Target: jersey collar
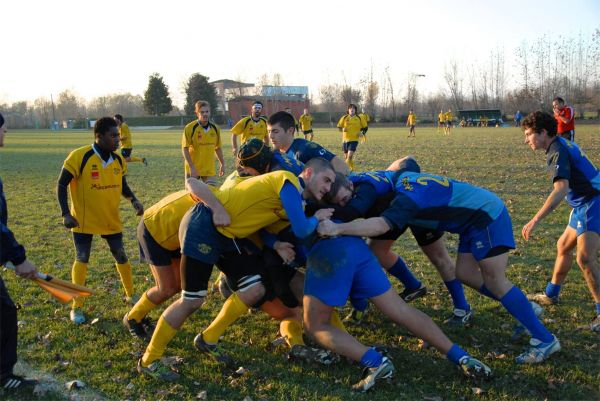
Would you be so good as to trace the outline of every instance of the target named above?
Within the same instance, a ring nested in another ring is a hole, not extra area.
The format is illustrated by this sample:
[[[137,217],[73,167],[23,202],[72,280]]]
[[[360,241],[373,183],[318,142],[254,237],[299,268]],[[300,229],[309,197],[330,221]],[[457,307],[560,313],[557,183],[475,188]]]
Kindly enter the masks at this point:
[[[113,162],[114,160],[112,153],[113,152],[109,152],[109,156],[107,160],[106,161],[103,159],[101,150],[97,147],[96,143],[92,143],[92,148],[95,154],[99,157],[102,162],[103,168],[105,168]]]

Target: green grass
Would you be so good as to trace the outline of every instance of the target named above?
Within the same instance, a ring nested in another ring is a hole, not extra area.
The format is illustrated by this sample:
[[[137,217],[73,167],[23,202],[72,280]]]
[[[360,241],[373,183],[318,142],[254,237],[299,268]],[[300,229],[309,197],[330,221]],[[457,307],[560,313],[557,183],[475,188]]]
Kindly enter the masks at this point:
[[[75,327],[68,321],[69,308],[55,302],[35,285],[16,279],[9,271],[2,274],[15,301],[23,307],[19,312],[20,327],[19,354],[25,361],[65,381],[80,379],[110,400],[194,400],[199,392],[206,389],[210,400],[241,400],[248,395],[254,400],[409,400],[439,397],[443,399],[521,400],[560,399],[600,399],[599,337],[577,327],[587,324],[593,316],[593,304],[578,267],[573,268],[562,294],[563,304],[545,309],[545,323],[560,339],[564,350],[539,366],[516,366],[514,358],[526,344],[510,344],[509,338],[513,321],[502,307],[467,289],[467,296],[477,312],[472,329],[444,328],[449,337],[492,366],[496,379],[475,385],[463,378],[451,363],[432,350],[420,350],[418,341],[374,312],[367,319],[367,324],[350,331],[366,344],[386,344],[390,349],[398,373],[391,384],[383,384],[367,395],[351,394],[348,386],[359,378],[360,367],[346,363],[327,369],[287,362],[283,346],[272,350],[269,343],[277,337],[277,323],[258,312],[244,317],[227,332],[222,345],[249,372],[242,376],[221,371],[216,363],[197,353],[192,346],[192,338],[213,319],[222,303],[221,297],[210,294],[206,306],[192,316],[168,348],[167,355],[184,358],[179,367],[185,377],[179,384],[163,384],[140,376],[135,372],[136,360],[146,347],[123,330],[121,319],[127,309],[122,299],[122,290],[108,248],[96,237],[89,265],[88,284],[98,292],[84,304],[90,321],[98,317],[98,323]],[[524,144],[521,131],[514,128],[476,128],[454,129],[451,136],[436,134],[435,129],[417,127],[417,139],[406,139],[407,128],[370,128],[368,142],[358,148],[356,159],[358,170],[382,169],[399,156],[414,154],[425,171],[446,175],[494,190],[508,204],[518,249],[511,255],[508,276],[527,293],[541,290],[549,279],[555,255],[555,242],[566,226],[569,210],[564,204],[541,224],[528,244],[520,238],[521,227],[534,215],[551,189],[543,153],[534,153]],[[10,131],[0,152],[1,172],[9,208],[10,227],[27,249],[29,257],[44,271],[68,279],[74,255],[70,232],[62,227],[59,209],[55,197],[55,185],[63,160],[72,149],[92,142],[90,132]],[[179,131],[134,132],[134,155],[147,157],[150,165],[131,164],[127,181],[147,208],[169,193],[183,188],[183,170]],[[440,278],[408,234],[396,243],[396,248],[430,289],[430,295],[414,303],[440,324],[450,314],[451,303]],[[138,263],[135,227],[138,221],[129,202],[122,202],[125,244],[134,268],[136,291],[141,292],[153,283],[148,267]],[[599,125],[584,125],[577,129],[577,140],[597,166],[600,162]],[[318,129],[314,139],[335,152],[340,152],[340,135],[332,129]],[[233,171],[228,132],[223,131],[227,172]],[[454,254],[458,238],[449,235],[447,242],[450,252]],[[30,396],[9,395],[8,399],[25,400]],[[479,387],[486,392],[476,396],[471,388]],[[54,394],[41,399],[56,399]]]

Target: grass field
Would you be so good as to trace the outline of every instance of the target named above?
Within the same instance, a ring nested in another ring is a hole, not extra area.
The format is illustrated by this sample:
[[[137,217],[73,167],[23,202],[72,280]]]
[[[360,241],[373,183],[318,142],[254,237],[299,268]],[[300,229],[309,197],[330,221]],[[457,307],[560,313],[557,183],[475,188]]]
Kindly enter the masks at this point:
[[[460,375],[453,365],[431,349],[421,349],[419,341],[373,312],[363,326],[349,328],[365,344],[387,344],[398,372],[390,384],[382,384],[366,395],[350,393],[349,386],[359,379],[360,367],[344,362],[330,369],[286,361],[286,348],[270,346],[277,335],[277,323],[260,313],[248,314],[227,332],[221,344],[248,371],[242,375],[221,371],[216,363],[192,349],[192,338],[213,319],[222,303],[220,296],[210,294],[204,307],[191,317],[169,347],[166,355],[181,357],[178,367],[185,377],[179,384],[164,384],[139,376],[134,367],[146,344],[132,338],[122,327],[121,320],[127,309],[122,297],[122,289],[108,248],[96,237],[90,261],[87,284],[98,292],[84,304],[89,323],[75,328],[68,319],[69,307],[56,303],[36,286],[15,278],[11,272],[2,273],[13,299],[21,305],[19,356],[37,369],[46,371],[64,381],[79,379],[109,400],[194,400],[204,390],[208,400],[241,400],[248,396],[253,400],[468,400],[600,400],[600,337],[581,328],[593,318],[593,303],[578,267],[574,267],[562,292],[562,304],[546,308],[543,321],[560,338],[563,350],[541,366],[516,366],[514,359],[526,344],[509,342],[513,321],[501,306],[466,289],[467,296],[477,313],[472,328],[444,328],[449,337],[491,366],[496,378],[486,383],[472,383]],[[407,128],[371,128],[368,134],[369,142],[359,147],[356,157],[358,170],[384,169],[392,160],[409,153],[416,156],[424,171],[446,175],[491,189],[505,201],[511,214],[517,246],[510,259],[509,277],[527,293],[541,290],[549,279],[555,255],[555,242],[564,229],[570,211],[564,203],[537,228],[534,239],[526,243],[520,237],[521,227],[537,212],[551,188],[543,153],[533,153],[523,142],[523,133],[515,128],[456,128],[450,137],[435,133],[435,129],[417,127],[417,138],[407,139]],[[10,131],[0,152],[0,171],[9,208],[9,225],[41,270],[68,279],[74,255],[70,232],[63,228],[55,194],[55,185],[62,163],[70,150],[92,142],[91,132]],[[128,183],[147,208],[169,193],[183,188],[183,171],[179,131],[134,132],[134,155],[147,157],[150,165],[130,164]],[[439,277],[408,233],[395,246],[430,290],[430,295],[413,303],[441,325],[451,310],[451,302]],[[140,293],[153,283],[148,266],[139,264],[135,231],[138,219],[128,201],[121,205],[126,247],[134,268],[136,291]],[[596,165],[600,165],[600,126],[588,124],[577,129],[577,140]],[[335,152],[340,152],[340,135],[332,129],[318,129],[314,139]],[[233,169],[228,130],[223,133],[228,174]],[[29,400],[31,395],[0,394],[0,399]],[[457,237],[447,236],[447,246],[454,255]],[[52,393],[38,399],[51,400],[69,396]],[[158,318],[160,309],[151,316]]]

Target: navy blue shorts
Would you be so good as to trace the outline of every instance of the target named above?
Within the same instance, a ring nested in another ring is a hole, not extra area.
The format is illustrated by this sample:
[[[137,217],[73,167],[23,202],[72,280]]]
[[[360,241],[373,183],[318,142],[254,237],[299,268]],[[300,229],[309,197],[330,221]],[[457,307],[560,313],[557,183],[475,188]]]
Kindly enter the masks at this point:
[[[358,141],[351,141],[347,142],[343,142],[343,153],[348,153],[346,152],[351,151],[355,152],[357,148],[358,144]]]
[[[202,262],[213,265],[216,264],[220,257],[227,252],[232,252],[237,250],[235,240],[227,237],[218,232],[213,223],[212,218],[212,210],[202,203],[198,203],[191,208],[184,216],[180,225],[179,232],[179,236],[181,248],[181,253]]]
[[[329,306],[338,307],[345,305],[349,297],[365,299],[376,297],[391,289],[391,285],[381,266],[362,238],[346,236],[319,240],[311,249],[308,254],[304,291],[305,295],[313,296]]]
[[[173,259],[180,259],[180,249],[172,250],[166,249],[156,242],[156,241],[148,230],[144,223],[144,220],[141,220],[137,228],[137,235],[140,258],[141,263],[142,262],[148,263],[154,266],[170,266]]]
[[[132,152],[132,148],[122,148],[121,151],[121,155],[125,158],[127,158],[131,156]]]

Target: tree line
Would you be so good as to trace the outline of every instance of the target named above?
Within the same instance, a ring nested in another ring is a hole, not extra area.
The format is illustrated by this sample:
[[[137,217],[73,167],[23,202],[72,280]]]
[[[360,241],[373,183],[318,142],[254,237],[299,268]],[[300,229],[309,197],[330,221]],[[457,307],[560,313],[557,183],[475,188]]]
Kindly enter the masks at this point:
[[[578,34],[573,36],[542,36],[532,41],[523,41],[517,47],[510,61],[501,47],[492,48],[476,62],[446,61],[443,71],[443,85],[435,93],[422,93],[418,90],[421,74],[409,73],[404,81],[393,80],[389,66],[374,66],[357,82],[347,82],[342,73],[342,82],[324,84],[311,94],[312,111],[327,113],[330,121],[335,121],[349,103],[356,103],[376,121],[401,122],[411,108],[421,117],[435,118],[440,110],[481,109],[499,109],[510,115],[517,110],[524,112],[540,109],[550,109],[552,100],[557,95],[566,99],[569,104],[574,105],[580,119],[586,111],[596,112],[600,117],[600,29],[596,29],[591,35]],[[97,97],[87,101],[70,90],[64,90],[55,98],[40,97],[32,102],[18,101],[11,104],[0,104],[0,109],[13,128],[49,128],[52,121],[79,120],[118,113],[128,116],[193,115],[195,100],[202,99],[217,105],[217,94],[208,77],[198,73],[192,74],[184,85],[185,103],[182,111],[173,104],[169,89],[159,72],[148,77],[148,86],[143,96],[129,93],[113,94]],[[257,87],[268,85],[284,85],[284,77],[276,72],[270,77],[264,74],[257,78]]]

